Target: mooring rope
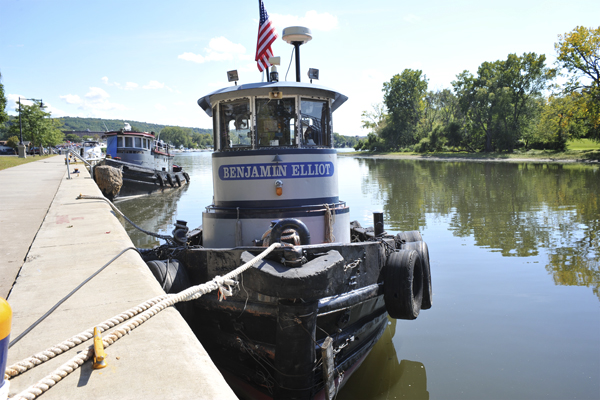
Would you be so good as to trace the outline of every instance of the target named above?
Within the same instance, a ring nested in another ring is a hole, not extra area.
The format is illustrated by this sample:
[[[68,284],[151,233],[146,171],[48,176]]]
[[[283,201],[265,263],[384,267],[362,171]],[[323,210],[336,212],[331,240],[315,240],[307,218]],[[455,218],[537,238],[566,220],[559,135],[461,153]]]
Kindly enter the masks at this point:
[[[331,243],[335,242],[335,237],[333,233],[333,227],[335,223],[335,207],[330,208],[328,204],[324,204],[325,210],[324,239],[324,243]]]
[[[102,196],[98,196],[86,195],[80,194],[76,199],[89,199],[102,200],[108,203],[113,209],[116,212],[128,222],[137,229],[146,234],[157,238],[165,240],[173,245],[175,239],[169,235],[161,235],[157,233],[145,230],[137,225],[122,213],[111,201],[106,198]]]
[[[107,327],[110,323],[131,318],[129,313],[140,312],[139,308],[156,300],[157,302],[145,310],[126,324],[113,330],[102,338],[104,347],[108,347],[141,324],[168,307],[182,301],[189,301],[194,300],[209,292],[220,289],[227,290],[236,282],[232,279],[238,276],[261,260],[278,247],[281,247],[281,243],[274,243],[248,262],[223,276],[217,276],[208,282],[191,287],[179,293],[159,296],[104,322]],[[17,400],[27,399],[32,400],[51,388],[59,381],[78,368],[93,355],[93,345],[90,345],[87,349],[79,353],[54,371],[33,385],[11,398]],[[71,348],[92,337],[87,335],[88,330],[46,350],[10,366],[5,375],[6,380],[38,365],[63,352],[62,348]],[[16,372],[12,376],[10,370]],[[56,352],[57,347],[61,352]]]

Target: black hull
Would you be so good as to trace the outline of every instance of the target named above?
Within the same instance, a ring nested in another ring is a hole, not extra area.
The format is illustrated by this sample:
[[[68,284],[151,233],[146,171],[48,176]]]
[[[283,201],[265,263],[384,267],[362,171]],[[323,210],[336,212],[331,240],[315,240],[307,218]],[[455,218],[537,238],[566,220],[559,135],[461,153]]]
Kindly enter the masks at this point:
[[[395,247],[393,238],[379,241],[347,244],[329,244],[302,246],[303,254],[310,261],[299,268],[288,268],[273,259],[281,260],[282,254],[276,255],[245,272],[239,279],[239,289],[224,301],[219,301],[217,293],[211,293],[179,307],[181,312],[217,365],[230,379],[232,386],[244,391],[238,395],[244,398],[302,399],[324,398],[325,380],[323,374],[323,357],[321,349],[327,337],[331,338],[335,356],[332,360],[335,372],[330,380],[338,388],[360,364],[383,333],[388,323],[381,272],[386,260],[386,249]],[[233,249],[188,249],[176,256],[185,265],[191,284],[198,284],[228,273],[260,252],[262,248],[237,248]]]
[[[110,159],[106,159],[103,164],[122,169],[122,174],[123,184],[119,193],[116,197],[124,197],[149,194],[159,191],[167,190],[178,189],[189,183],[189,175],[182,171],[160,171],[117,160]]]

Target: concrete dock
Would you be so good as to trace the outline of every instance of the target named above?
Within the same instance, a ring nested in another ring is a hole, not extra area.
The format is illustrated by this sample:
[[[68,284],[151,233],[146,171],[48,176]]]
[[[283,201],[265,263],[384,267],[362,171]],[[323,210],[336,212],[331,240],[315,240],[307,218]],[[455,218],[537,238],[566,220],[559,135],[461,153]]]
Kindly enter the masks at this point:
[[[0,296],[7,299],[13,310],[11,339],[15,338],[82,282],[123,250],[134,245],[107,203],[100,200],[76,200],[79,194],[102,196],[83,164],[71,165],[71,171],[77,167],[81,172],[68,178],[63,156],[56,156],[0,171],[0,225],[3,231],[0,246]],[[59,382],[42,395],[44,399],[237,399],[193,333],[177,311],[172,306],[147,321],[106,349],[108,366],[103,369],[93,370],[89,361]],[[84,286],[8,351],[8,366],[39,352],[147,300],[164,293],[138,254],[130,249]],[[43,378],[92,343],[91,340],[10,380],[10,397],[15,395]]]

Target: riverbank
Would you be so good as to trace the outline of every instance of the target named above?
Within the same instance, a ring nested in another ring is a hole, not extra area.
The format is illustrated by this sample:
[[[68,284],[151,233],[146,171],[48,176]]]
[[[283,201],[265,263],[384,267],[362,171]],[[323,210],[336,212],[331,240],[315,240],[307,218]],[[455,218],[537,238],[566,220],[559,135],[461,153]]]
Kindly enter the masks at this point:
[[[133,243],[107,203],[100,200],[76,200],[80,194],[102,196],[86,169],[79,166],[80,173],[72,173],[68,180],[64,156],[55,156],[0,171],[0,185],[6,189],[0,192],[1,213],[0,218],[5,234],[0,246],[0,267],[2,296],[7,298],[13,312],[11,340],[16,338],[75,288],[124,250],[133,247]],[[89,398],[97,399],[132,398],[157,399],[237,399],[181,315],[172,307],[168,307],[125,335],[106,349],[106,368],[93,370],[89,360],[42,395],[44,399]],[[8,365],[24,359],[105,321],[150,299],[165,294],[141,258],[134,250],[128,250],[83,286],[8,350]],[[47,376],[91,344],[90,340],[10,380],[10,397]],[[111,328],[101,336],[105,336],[115,329]]]
[[[397,159],[427,160],[432,161],[488,162],[517,162],[562,163],[575,163],[600,164],[600,150],[585,150],[583,151],[549,152],[547,151],[533,151],[522,153],[513,153],[509,154],[499,153],[429,153],[425,154],[413,153],[392,153],[370,152],[346,152],[338,153],[338,156],[346,156],[370,158]]]

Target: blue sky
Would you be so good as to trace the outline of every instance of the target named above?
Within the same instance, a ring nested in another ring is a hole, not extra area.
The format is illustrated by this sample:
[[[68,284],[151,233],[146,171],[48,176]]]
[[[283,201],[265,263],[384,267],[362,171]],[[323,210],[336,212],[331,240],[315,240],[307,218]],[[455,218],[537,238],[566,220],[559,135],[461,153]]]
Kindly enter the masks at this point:
[[[166,1],[92,0],[0,0],[0,70],[8,103],[7,111],[13,115],[17,96],[42,99],[54,117],[67,116],[110,118],[181,126],[211,128],[211,121],[197,105],[197,99],[227,84],[226,70],[238,69],[241,84],[262,80],[254,61],[258,19],[258,0],[205,1],[173,0]],[[482,62],[505,59],[509,53],[533,52],[546,55],[550,66],[555,60],[554,44],[559,36],[578,26],[596,27],[600,25],[600,1],[506,1],[486,2],[479,0],[436,1],[336,0],[302,1],[263,0],[280,37],[273,46],[273,52],[281,57],[280,80],[284,80],[293,48],[280,38],[283,27],[301,25],[312,28],[313,40],[301,47],[301,74],[304,81],[309,67],[320,69],[320,85],[330,87],[348,96],[349,100],[334,114],[334,131],[346,135],[364,135],[360,114],[382,100],[382,84],[406,68],[421,69],[429,80],[429,89],[449,88],[458,73],[468,70],[474,73]],[[287,79],[295,80],[293,63]]]

